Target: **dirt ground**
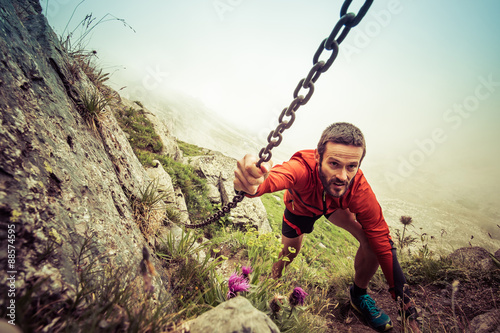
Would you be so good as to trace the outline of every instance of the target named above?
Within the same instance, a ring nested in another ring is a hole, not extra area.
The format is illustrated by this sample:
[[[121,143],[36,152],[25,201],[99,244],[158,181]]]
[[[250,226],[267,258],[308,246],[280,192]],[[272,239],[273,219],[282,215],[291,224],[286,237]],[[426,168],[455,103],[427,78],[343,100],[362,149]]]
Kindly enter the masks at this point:
[[[483,284],[476,281],[459,284],[457,292],[453,293],[451,286],[439,287],[430,285],[426,286],[410,286],[413,294],[413,298],[420,316],[419,321],[422,332],[466,332],[470,321],[475,317],[491,310],[496,309],[500,306],[500,289],[498,283]],[[365,324],[352,309],[347,301],[339,306],[334,314],[335,318],[330,323],[333,332],[377,332]],[[390,316],[394,327],[391,332],[412,332],[409,330],[405,331],[401,324],[400,319],[395,302],[387,291],[382,290],[377,292],[370,291],[370,295],[375,299],[377,306],[381,308]]]

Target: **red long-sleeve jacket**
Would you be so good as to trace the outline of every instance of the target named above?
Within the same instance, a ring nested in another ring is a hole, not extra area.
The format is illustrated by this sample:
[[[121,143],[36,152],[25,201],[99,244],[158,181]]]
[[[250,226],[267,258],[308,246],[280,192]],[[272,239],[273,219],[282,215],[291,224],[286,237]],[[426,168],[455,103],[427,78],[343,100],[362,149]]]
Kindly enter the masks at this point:
[[[362,171],[358,170],[350,187],[342,197],[334,198],[324,191],[318,172],[318,167],[315,158],[315,150],[305,150],[295,153],[289,161],[273,167],[265,181],[261,184],[253,197],[286,189],[284,200],[287,209],[294,214],[304,216],[315,216],[333,213],[337,208],[348,209],[355,214],[357,220],[361,225],[377,258],[388,283],[393,297],[399,296],[403,298],[403,291],[405,279],[396,257],[396,252],[393,246],[388,226],[383,216],[381,208],[375,196]]]

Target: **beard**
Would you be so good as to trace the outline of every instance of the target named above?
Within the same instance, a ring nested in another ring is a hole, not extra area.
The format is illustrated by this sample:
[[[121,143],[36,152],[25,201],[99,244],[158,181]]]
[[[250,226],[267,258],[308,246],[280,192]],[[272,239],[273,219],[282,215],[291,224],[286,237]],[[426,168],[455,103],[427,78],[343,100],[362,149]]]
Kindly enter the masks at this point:
[[[319,177],[321,181],[325,191],[333,197],[338,198],[342,197],[347,191],[351,185],[352,179],[344,181],[340,180],[334,177],[328,180],[322,171],[321,164],[319,166]]]

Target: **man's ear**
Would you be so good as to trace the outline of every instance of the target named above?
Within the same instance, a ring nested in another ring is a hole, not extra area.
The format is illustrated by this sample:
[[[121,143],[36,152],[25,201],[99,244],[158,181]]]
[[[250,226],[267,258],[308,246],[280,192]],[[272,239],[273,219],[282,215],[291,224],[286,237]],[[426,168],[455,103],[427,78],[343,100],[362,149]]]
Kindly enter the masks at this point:
[[[315,159],[318,165],[320,162],[320,155],[317,149],[315,151]]]

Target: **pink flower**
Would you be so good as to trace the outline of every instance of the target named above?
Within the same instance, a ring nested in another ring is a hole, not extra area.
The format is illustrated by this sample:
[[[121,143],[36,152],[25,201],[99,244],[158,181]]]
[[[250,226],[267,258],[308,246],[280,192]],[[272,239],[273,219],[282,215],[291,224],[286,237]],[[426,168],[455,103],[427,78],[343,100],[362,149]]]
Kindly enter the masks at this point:
[[[240,269],[242,269],[242,275],[245,279],[249,280],[249,276],[253,271],[253,270],[251,266],[244,266]]]
[[[300,287],[296,287],[293,291],[289,298],[289,302],[291,306],[303,305],[305,300],[305,298],[308,294]]]
[[[236,296],[238,292],[248,291],[250,286],[246,278],[236,273],[233,273],[230,277],[228,281],[228,288],[229,290],[227,295],[227,299],[230,299]]]

